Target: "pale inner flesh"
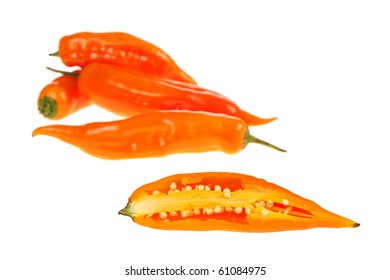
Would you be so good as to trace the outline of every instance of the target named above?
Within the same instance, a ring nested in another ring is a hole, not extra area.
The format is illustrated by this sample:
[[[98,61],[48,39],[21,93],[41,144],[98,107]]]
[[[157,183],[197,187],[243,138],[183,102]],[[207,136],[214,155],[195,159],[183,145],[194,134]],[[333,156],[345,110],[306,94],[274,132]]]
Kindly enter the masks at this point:
[[[166,193],[162,193],[155,191],[150,195],[143,197],[138,201],[134,201],[127,206],[126,213],[132,217],[143,217],[166,221],[182,219],[188,218],[194,216],[199,219],[209,218],[224,213],[229,213],[229,216],[239,215],[240,217],[254,213],[260,213],[264,216],[268,215],[270,211],[302,218],[310,218],[314,215],[309,211],[292,204],[287,198],[281,198],[280,201],[275,201],[268,197],[267,194],[251,190],[243,189],[239,189],[232,191],[228,188],[223,188],[219,185],[211,186],[198,185],[194,186],[186,186],[179,189],[175,183],[171,183],[170,190]]]

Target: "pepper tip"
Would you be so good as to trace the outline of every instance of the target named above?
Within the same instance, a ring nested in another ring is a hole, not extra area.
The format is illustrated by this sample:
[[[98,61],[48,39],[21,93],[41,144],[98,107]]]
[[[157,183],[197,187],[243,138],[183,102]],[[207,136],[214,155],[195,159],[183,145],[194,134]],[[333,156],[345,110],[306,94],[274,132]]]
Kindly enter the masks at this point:
[[[37,135],[37,133],[35,129],[32,133],[32,137],[33,137]]]

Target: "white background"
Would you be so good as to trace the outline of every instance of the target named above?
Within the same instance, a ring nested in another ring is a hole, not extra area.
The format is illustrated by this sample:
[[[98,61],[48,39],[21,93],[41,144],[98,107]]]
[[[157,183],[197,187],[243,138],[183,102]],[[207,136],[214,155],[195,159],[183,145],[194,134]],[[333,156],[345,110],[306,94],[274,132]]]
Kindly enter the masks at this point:
[[[264,279],[361,279],[384,279],[388,277],[389,225],[389,142],[390,9],[387,1],[68,1],[4,1],[0,4],[1,38],[1,122],[0,231],[1,279],[153,279],[145,276],[125,276],[125,269],[130,267],[173,268],[177,267],[218,269],[223,266],[266,266],[266,276],[242,276],[233,278]],[[173,155],[164,158],[135,160],[107,161],[94,158],[56,139],[42,136],[31,138],[33,128],[51,123],[78,124],[119,118],[96,107],[91,107],[61,121],[51,122],[37,113],[36,99],[41,88],[58,75],[45,70],[45,66],[66,69],[58,59],[47,55],[56,51],[60,37],[80,31],[124,31],[138,36],[163,48],[201,85],[224,94],[248,111],[263,117],[278,117],[278,121],[252,129],[252,134],[289,150],[285,154],[253,144],[235,156],[218,153]],[[298,194],[315,201],[325,208],[360,222],[362,227],[355,229],[319,229],[262,234],[250,234],[226,232],[200,232],[160,231],[138,226],[127,217],[116,214],[125,205],[130,194],[141,185],[175,173],[203,171],[232,171],[253,175],[278,184]],[[215,274],[202,279],[227,279]],[[159,279],[185,278],[160,276]]]

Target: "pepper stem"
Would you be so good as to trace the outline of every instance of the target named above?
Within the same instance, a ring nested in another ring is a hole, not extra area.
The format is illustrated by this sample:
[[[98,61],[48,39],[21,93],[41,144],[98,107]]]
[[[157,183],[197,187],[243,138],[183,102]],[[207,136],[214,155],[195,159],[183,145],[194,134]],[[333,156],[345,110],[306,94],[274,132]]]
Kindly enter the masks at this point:
[[[58,73],[65,75],[76,77],[78,77],[79,74],[74,72],[65,71],[56,69],[49,67],[45,67],[49,70],[53,72]]]
[[[39,100],[38,109],[40,114],[47,118],[53,118],[57,115],[58,109],[57,103],[53,98],[47,97],[46,96]]]
[[[287,152],[287,151],[272,144],[258,138],[254,136],[249,133],[249,130],[247,130],[247,134],[245,138],[244,148],[247,144],[252,143],[254,143],[263,145],[281,152]]]
[[[125,208],[119,211],[118,214],[119,214],[131,217],[132,219],[135,216],[133,210],[132,211],[132,206],[130,202],[128,202]]]
[[[49,56],[59,57],[59,51],[52,53],[49,54]]]

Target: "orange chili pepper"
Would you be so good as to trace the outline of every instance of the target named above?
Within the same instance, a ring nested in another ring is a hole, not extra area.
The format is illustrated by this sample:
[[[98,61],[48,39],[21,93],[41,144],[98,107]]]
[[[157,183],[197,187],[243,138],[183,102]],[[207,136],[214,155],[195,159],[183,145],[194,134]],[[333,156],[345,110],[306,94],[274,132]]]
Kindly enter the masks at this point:
[[[85,67],[79,75],[79,89],[82,94],[89,97],[93,103],[114,113],[127,117],[153,110],[179,110],[202,111],[217,113],[234,116],[243,119],[249,125],[259,125],[269,123],[277,118],[264,119],[253,115],[239,108],[235,103],[219,93],[193,85],[186,83],[138,75],[132,71],[116,66],[98,63],[93,63]]]
[[[90,105],[89,99],[79,93],[77,82],[77,75],[78,71],[75,72],[71,74],[75,75],[63,75],[55,79],[50,83],[43,88],[40,93],[38,97],[38,109],[41,114],[45,117],[50,119],[55,120],[61,119],[77,111]]]
[[[120,159],[150,157],[159,157],[177,153],[193,152],[222,151],[226,153],[236,153],[240,151],[249,143],[258,143],[280,151],[285,151],[271,144],[261,140],[251,135],[244,121],[238,118],[202,112],[178,111],[155,111],[131,118],[108,122],[91,123],[79,126],[59,125],[52,125],[40,127],[33,131],[33,136],[40,135],[52,136],[77,147],[93,156],[105,159]]]
[[[313,202],[265,180],[242,174],[221,172],[208,172],[204,173],[181,174],[170,176],[142,186],[133,192],[126,207],[118,213],[129,216],[138,224],[156,229],[175,230],[220,230],[246,232],[269,232],[307,229],[321,227],[337,228],[342,227],[359,227],[358,223],[328,211]]]
[[[51,54],[53,56],[59,56],[64,64],[68,66],[77,66],[84,67],[93,62],[102,62],[128,68],[134,71],[138,71],[146,75],[157,76],[194,84],[196,83],[190,76],[181,69],[169,55],[160,48],[135,36],[121,32],[96,33],[90,32],[81,32],[66,36],[60,39],[58,52]]]

